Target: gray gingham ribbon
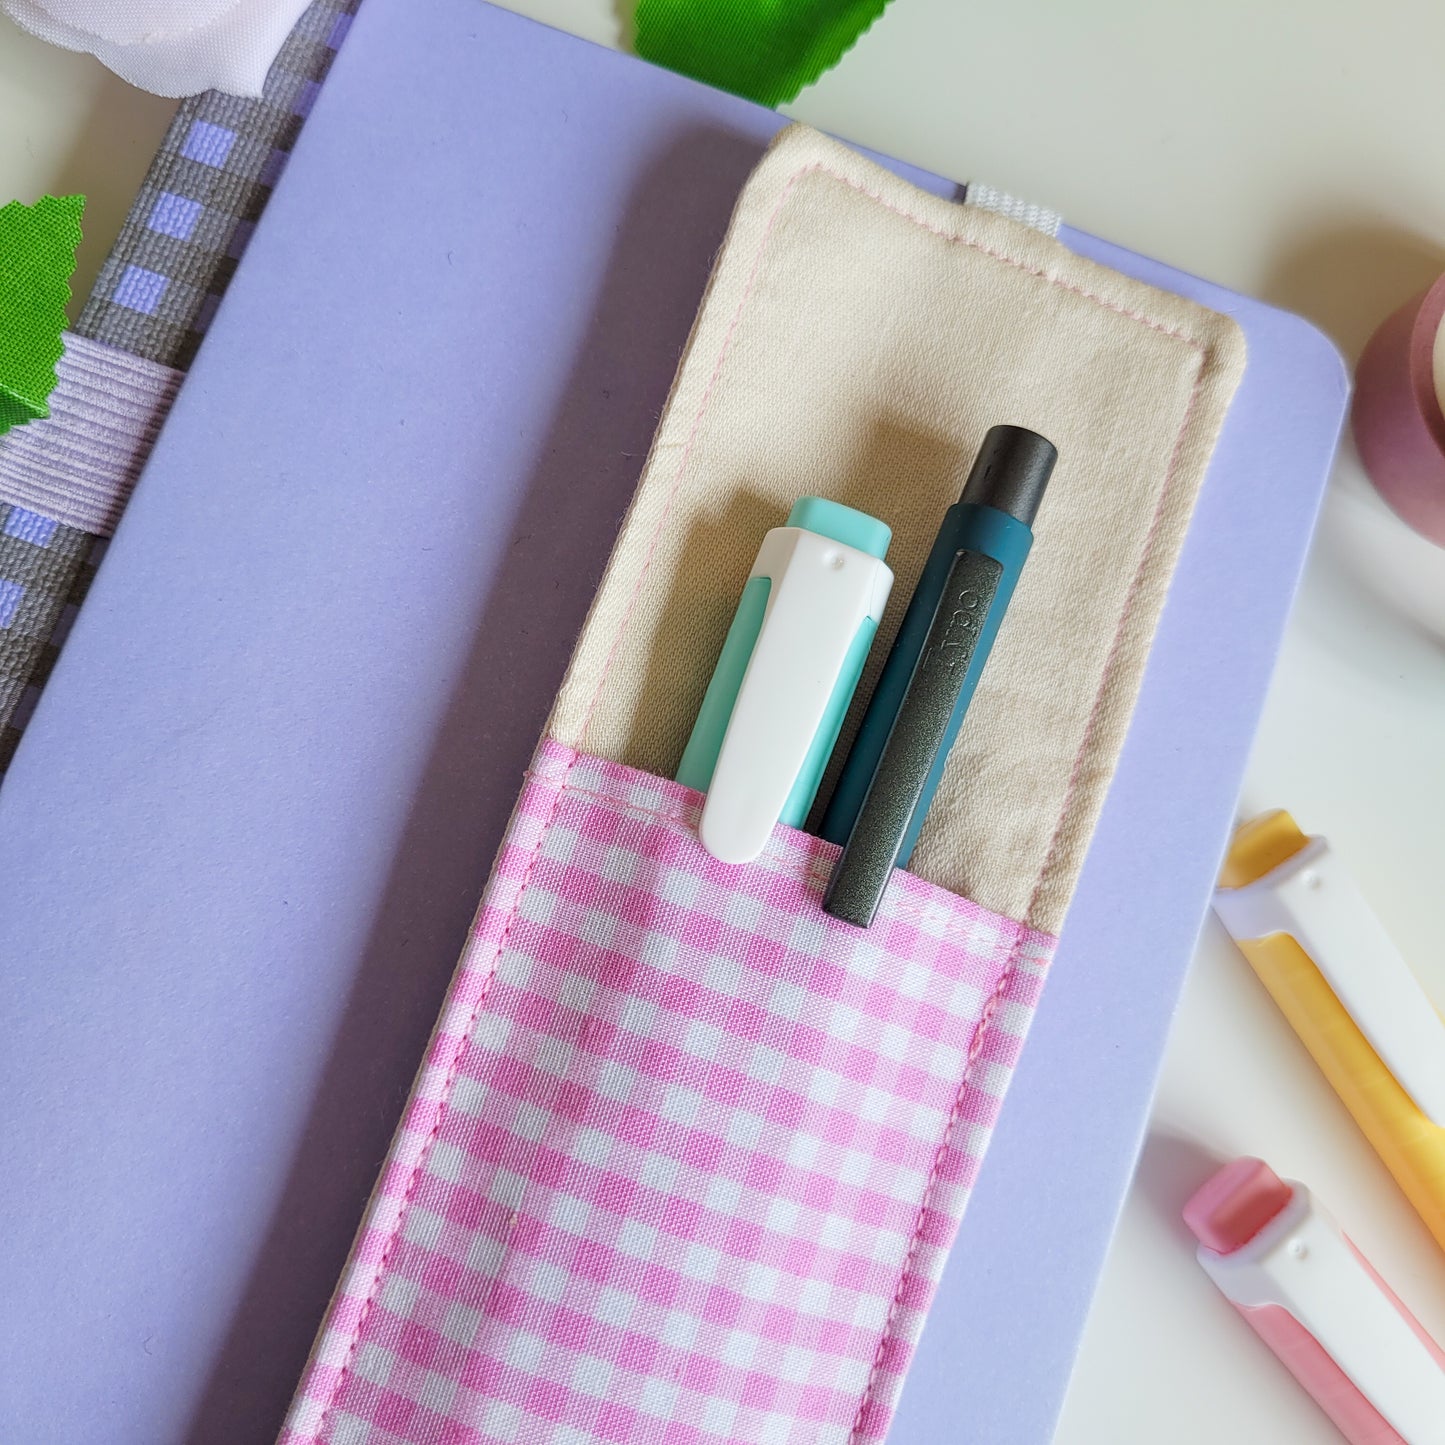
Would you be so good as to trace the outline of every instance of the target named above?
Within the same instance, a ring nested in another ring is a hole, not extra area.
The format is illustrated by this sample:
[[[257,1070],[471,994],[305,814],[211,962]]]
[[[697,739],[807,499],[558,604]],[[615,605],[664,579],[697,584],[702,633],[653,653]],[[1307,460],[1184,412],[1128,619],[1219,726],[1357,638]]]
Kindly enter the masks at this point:
[[[186,368],[195,354],[355,13],[360,0],[314,0],[280,50],[259,100],[209,92],[181,102],[66,347],[49,420],[15,429],[0,441],[0,775],[7,765],[108,537],[129,495]],[[1052,236],[1059,228],[1058,214],[975,182],[966,189],[967,202],[1006,214]]]
[[[6,767],[125,500],[321,86],[360,0],[314,0],[280,50],[259,100],[209,92],[181,102],[66,347],[48,420],[13,429],[0,443],[0,774]]]

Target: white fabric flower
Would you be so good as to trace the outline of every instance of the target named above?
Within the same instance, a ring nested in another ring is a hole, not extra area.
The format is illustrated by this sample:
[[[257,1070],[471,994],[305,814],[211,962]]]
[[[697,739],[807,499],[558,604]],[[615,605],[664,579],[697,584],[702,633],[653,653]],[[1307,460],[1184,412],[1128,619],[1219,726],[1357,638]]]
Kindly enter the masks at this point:
[[[260,96],[266,75],[281,46],[306,7],[309,0],[0,0],[0,7],[25,30],[64,48],[92,53],[111,70],[134,85],[162,96],[182,97],[213,89],[244,96]]]

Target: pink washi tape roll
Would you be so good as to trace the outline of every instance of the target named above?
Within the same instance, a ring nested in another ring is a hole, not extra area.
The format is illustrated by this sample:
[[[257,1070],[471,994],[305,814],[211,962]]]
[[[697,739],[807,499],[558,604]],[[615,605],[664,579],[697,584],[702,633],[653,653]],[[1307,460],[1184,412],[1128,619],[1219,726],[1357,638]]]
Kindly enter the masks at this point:
[[[1372,337],[1358,362],[1352,420],[1357,449],[1370,479],[1397,514],[1421,535],[1445,547],[1445,411],[1440,394],[1445,390],[1445,343],[1438,340],[1445,315],[1445,276],[1387,319]]]

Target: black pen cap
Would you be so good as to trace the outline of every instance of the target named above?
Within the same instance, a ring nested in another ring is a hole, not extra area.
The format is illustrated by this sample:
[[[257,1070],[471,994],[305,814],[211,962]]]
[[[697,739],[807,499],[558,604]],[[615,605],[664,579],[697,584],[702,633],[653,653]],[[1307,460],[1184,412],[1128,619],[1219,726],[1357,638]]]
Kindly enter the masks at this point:
[[[1010,425],[995,425],[986,433],[960,498],[961,503],[988,506],[1003,512],[1031,528],[1058,455],[1056,447],[1044,437],[1026,428]]]

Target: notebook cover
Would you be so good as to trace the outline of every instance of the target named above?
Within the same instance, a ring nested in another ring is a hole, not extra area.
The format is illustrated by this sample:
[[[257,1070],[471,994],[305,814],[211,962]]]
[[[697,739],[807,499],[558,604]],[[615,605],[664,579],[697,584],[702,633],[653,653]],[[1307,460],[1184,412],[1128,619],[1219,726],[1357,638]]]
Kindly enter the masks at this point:
[[[737,191],[780,117],[471,0],[367,0],[172,414],[0,794],[0,961],[10,1002],[0,1068],[8,1157],[25,1161],[0,1213],[7,1235],[1,1416],[18,1439],[91,1440],[98,1419],[113,1443],[267,1441],[279,1424],[426,1040],[525,765],[636,478]],[[1344,375],[1328,343],[1297,320],[1066,230],[1069,245],[1235,315],[1249,335],[1250,361],[1187,541],[1130,735],[1043,1003],[890,1438],[940,1440],[970,1438],[1046,1440],[1123,1191],[1343,411]],[[942,194],[952,185],[898,169]]]

